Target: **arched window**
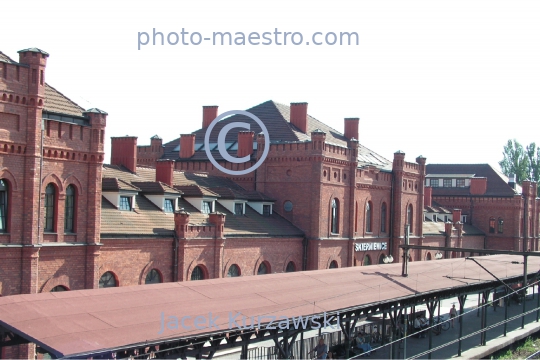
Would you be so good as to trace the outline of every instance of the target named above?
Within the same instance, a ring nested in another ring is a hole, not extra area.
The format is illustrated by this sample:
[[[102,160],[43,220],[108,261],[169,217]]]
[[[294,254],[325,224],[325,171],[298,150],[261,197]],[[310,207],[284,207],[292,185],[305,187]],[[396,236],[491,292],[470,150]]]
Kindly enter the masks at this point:
[[[69,185],[66,190],[65,207],[65,216],[64,220],[65,224],[64,228],[65,232],[75,232],[74,222],[75,223],[74,219],[75,211],[75,191],[73,185]]]
[[[329,268],[329,269],[333,269],[338,268],[338,265],[336,260],[334,260],[330,263]]]
[[[489,220],[489,233],[495,233],[495,218],[493,217],[492,216]]]
[[[262,262],[259,266],[257,273],[257,275],[269,274],[268,273],[270,272],[268,264],[266,262]]]
[[[193,270],[191,275],[191,279],[192,281],[199,280],[204,280],[204,272],[202,268],[200,266],[196,266]]]
[[[9,231],[8,230],[8,185],[6,181],[0,178],[0,233]]]
[[[380,264],[384,264],[384,262],[385,254],[381,254],[379,257],[379,259],[378,263]]]
[[[59,285],[51,289],[51,292],[61,292],[68,291],[68,290],[65,286]]]
[[[369,200],[366,205],[366,232],[372,232],[372,204]]]
[[[112,272],[108,271],[103,274],[99,280],[99,288],[117,287],[118,286],[117,281],[115,276]]]
[[[364,257],[363,264],[365,266],[371,265],[372,264],[371,259],[369,255],[365,255]]]
[[[413,232],[413,208],[412,204],[410,204],[407,209],[407,223],[409,226],[409,233],[412,234]]]
[[[427,261],[432,260],[432,257],[430,252],[429,251],[426,255],[426,259]]]
[[[240,268],[235,264],[234,264],[230,266],[227,275],[227,277],[239,277],[240,275]]]
[[[339,233],[339,203],[338,199],[334,198],[332,201],[331,208],[331,232],[335,234]]]
[[[151,284],[162,283],[162,280],[161,275],[158,270],[154,269],[151,269],[147,274],[145,280],[145,284]]]
[[[296,268],[294,262],[290,261],[287,265],[286,270],[286,272],[295,272],[296,270]]]
[[[51,183],[47,185],[45,192],[45,200],[44,204],[45,208],[45,224],[44,231],[49,232],[54,232],[54,221],[56,213],[55,203],[56,197],[56,190],[54,185]]]
[[[504,222],[502,218],[499,218],[497,224],[498,227],[497,228],[498,230],[496,231],[500,234],[504,233],[503,232],[503,226]]]
[[[385,234],[386,230],[387,214],[386,203],[383,203],[381,209],[381,229],[380,229],[383,234],[384,232]]]

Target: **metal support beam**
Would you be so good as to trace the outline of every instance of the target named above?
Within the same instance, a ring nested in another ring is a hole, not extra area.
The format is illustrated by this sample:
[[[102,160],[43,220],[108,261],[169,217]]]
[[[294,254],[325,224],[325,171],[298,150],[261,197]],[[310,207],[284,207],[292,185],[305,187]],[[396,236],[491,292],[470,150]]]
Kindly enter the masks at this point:
[[[386,315],[387,315],[386,311],[383,311],[382,324],[381,336],[382,336],[381,342],[381,346],[383,346],[385,345],[386,331],[386,323],[385,325]],[[539,298],[540,300],[540,295]],[[538,312],[536,313],[538,314]],[[537,316],[538,319],[538,315]]]
[[[506,337],[507,335],[507,328],[508,312],[508,308],[510,304],[510,299],[509,295],[510,293],[508,289],[505,289],[505,296],[506,294],[504,301],[505,311],[504,320],[505,318],[504,328],[504,332],[503,336]]]
[[[522,323],[521,328],[524,329],[525,323],[526,302],[527,282],[527,266],[528,258],[525,254],[523,263],[524,267],[523,280],[522,288],[522,292],[523,300],[522,298],[523,304],[523,310]]]
[[[491,290],[486,290],[482,292],[482,308],[481,327],[483,330],[481,333],[481,340],[480,345],[485,347],[486,343],[487,333],[486,326],[487,328],[487,303],[489,295],[489,294]]]
[[[340,315],[341,316],[337,319],[341,329],[345,337],[346,352],[345,354],[346,358],[349,358],[349,352],[351,336],[351,330],[354,329],[358,319],[358,317],[355,317],[353,321],[351,318],[352,313],[350,311],[349,313]],[[352,320],[352,325],[351,323]]]
[[[404,310],[404,332],[403,345],[404,343],[403,352],[403,359],[407,359],[407,355],[406,357],[407,351],[407,347],[406,349],[407,342],[408,328],[408,324],[407,307],[405,307]]]
[[[433,323],[433,319],[435,308],[438,304],[438,299],[434,299],[432,300],[428,300],[426,304],[429,314],[429,341],[428,350],[430,351],[428,355],[428,359],[432,359],[432,352],[431,352],[433,345],[432,340],[433,330],[432,332]]]
[[[460,314],[459,321],[459,328],[460,326],[459,332],[458,353],[458,357],[460,357],[462,352],[462,340],[461,340],[463,332],[463,322],[464,306],[467,296],[468,295],[459,295],[458,297],[458,301],[460,306],[459,313]]]
[[[540,283],[538,283],[537,288],[537,308],[538,310],[536,312],[536,322],[539,322],[540,318]]]

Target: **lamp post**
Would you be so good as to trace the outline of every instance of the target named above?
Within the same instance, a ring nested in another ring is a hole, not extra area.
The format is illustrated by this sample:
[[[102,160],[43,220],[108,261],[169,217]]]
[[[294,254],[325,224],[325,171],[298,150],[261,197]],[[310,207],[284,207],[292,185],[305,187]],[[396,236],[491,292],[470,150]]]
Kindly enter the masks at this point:
[[[409,249],[408,247],[409,243],[410,225],[406,223],[405,228],[405,246],[406,246],[403,250],[403,255],[402,276],[404,277],[408,277],[408,271],[409,253]]]

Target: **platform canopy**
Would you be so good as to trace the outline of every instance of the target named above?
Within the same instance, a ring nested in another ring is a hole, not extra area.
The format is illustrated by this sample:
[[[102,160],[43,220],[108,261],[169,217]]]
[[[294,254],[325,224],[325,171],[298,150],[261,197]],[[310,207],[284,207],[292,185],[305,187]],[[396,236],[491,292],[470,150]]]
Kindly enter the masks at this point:
[[[409,263],[409,276],[401,277],[402,264],[390,264],[253,276],[99,289],[8,296],[0,298],[0,327],[41,347],[56,357],[79,357],[138,346],[154,345],[177,339],[189,339],[236,330],[244,324],[250,325],[252,316],[271,316],[291,318],[335,313],[414,297],[423,294],[427,295],[447,290],[459,292],[473,291],[475,285],[497,283],[494,277],[472,261],[460,258]],[[523,275],[523,257],[511,255],[495,255],[474,258],[497,277],[514,281]],[[531,256],[528,261],[528,273],[535,273],[540,267],[540,258]]]

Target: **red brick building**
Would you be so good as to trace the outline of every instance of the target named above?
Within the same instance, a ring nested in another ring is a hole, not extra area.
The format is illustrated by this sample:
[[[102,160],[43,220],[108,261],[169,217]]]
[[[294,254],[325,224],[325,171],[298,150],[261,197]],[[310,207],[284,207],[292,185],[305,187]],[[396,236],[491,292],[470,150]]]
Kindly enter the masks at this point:
[[[209,139],[210,152],[221,166],[234,171],[249,168],[259,160],[266,147],[270,152],[258,170],[239,176],[223,174],[207,158],[204,141],[206,130],[218,114],[218,106],[204,106],[201,129],[164,144],[160,136],[151,137],[149,146],[138,146],[136,137],[112,137],[111,165],[104,165],[104,144],[107,113],[98,109],[85,110],[45,82],[48,53],[34,48],[20,51],[18,63],[0,52],[0,296],[31,293],[263,274],[382,263],[387,255],[400,262],[399,245],[403,242],[406,224],[410,224],[410,237],[413,244],[475,248],[527,249],[538,250],[539,208],[535,183],[525,182],[522,188],[507,181],[488,165],[427,165],[424,156],[407,163],[404,152],[397,151],[391,161],[361,145],[360,119],[344,118],[343,133],[308,115],[308,103],[284,105],[269,101],[246,110],[258,117],[268,130],[271,143],[267,143],[257,122],[238,114],[217,123]],[[239,121],[250,124],[250,131],[228,132],[224,140],[229,154],[250,159],[241,165],[227,162],[217,148],[218,134],[227,124]],[[32,357],[33,348],[19,347],[3,355],[11,357]],[[411,250],[411,261],[434,259],[435,254]],[[470,255],[456,252],[444,256]]]

